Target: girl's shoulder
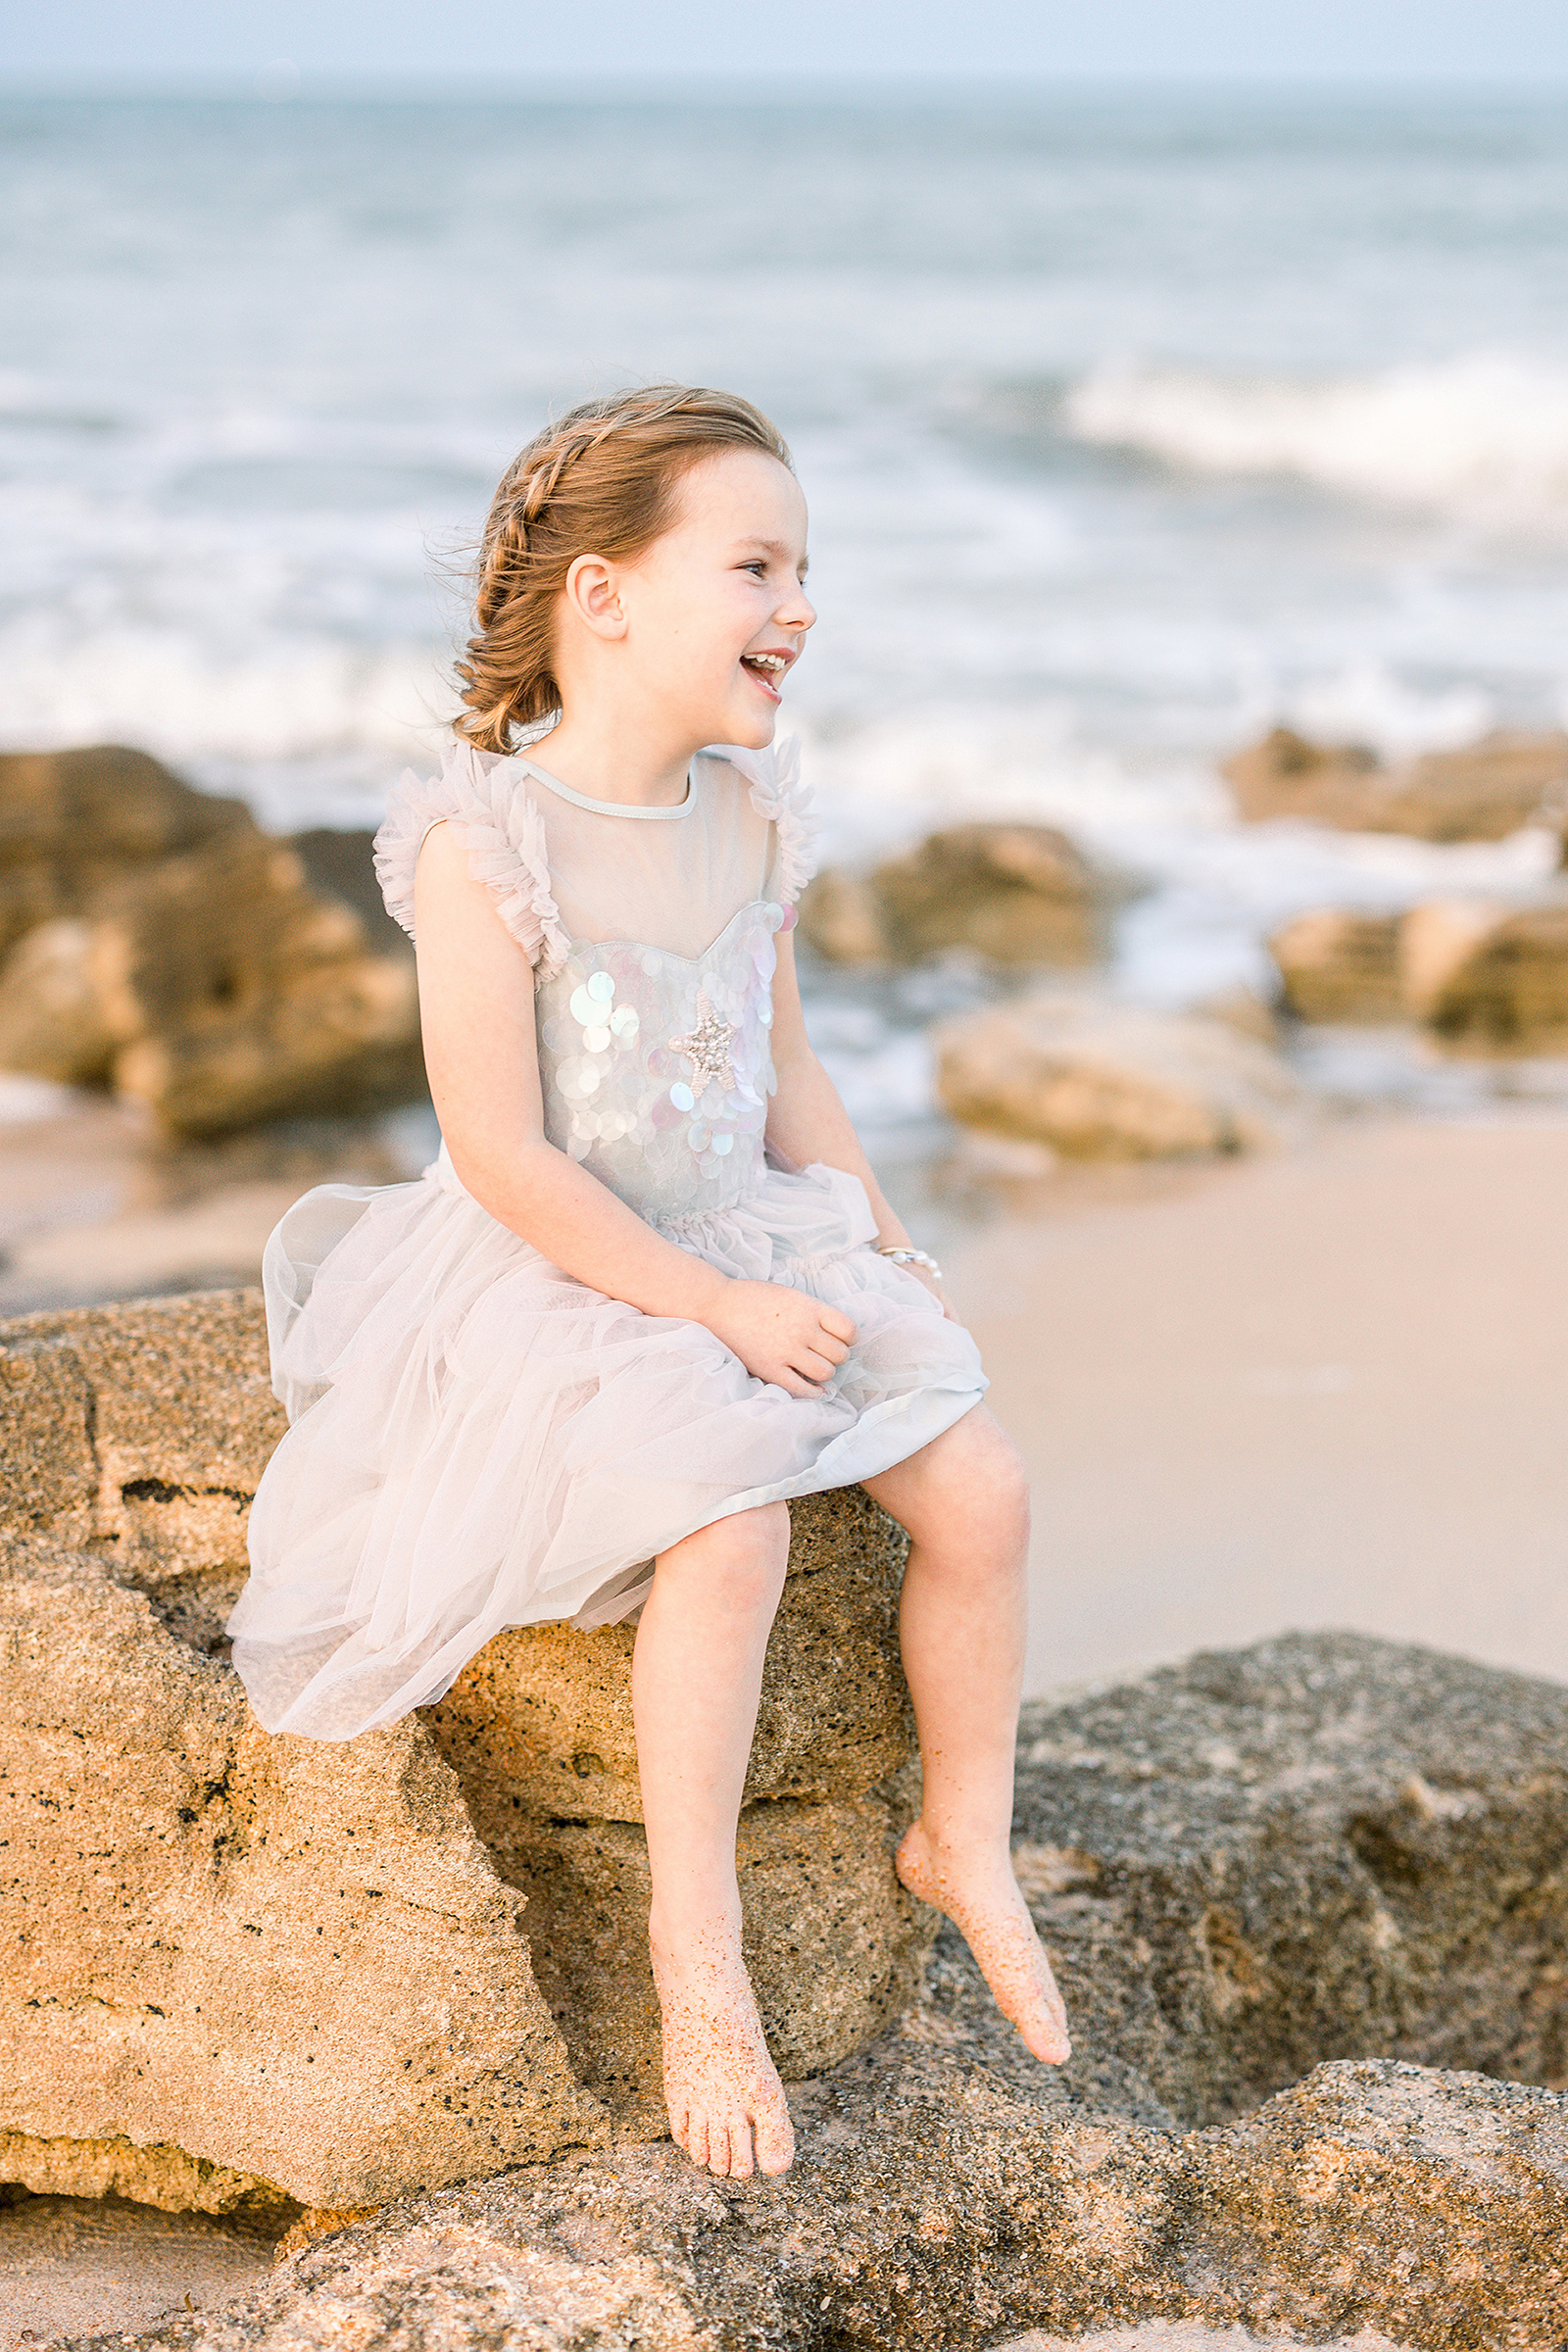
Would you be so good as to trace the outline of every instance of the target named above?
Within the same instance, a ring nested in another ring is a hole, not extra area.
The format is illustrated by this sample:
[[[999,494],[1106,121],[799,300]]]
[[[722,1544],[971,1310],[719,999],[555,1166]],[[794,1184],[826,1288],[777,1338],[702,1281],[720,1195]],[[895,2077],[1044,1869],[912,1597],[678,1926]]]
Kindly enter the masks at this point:
[[[461,831],[466,843],[470,874],[486,886],[508,930],[527,956],[540,979],[549,979],[565,961],[571,946],[552,895],[544,824],[513,761],[459,739],[445,750],[439,775],[421,778],[409,769],[390,791],[386,817],[374,839],[375,869],[389,912],[413,938],[415,876],[420,847],[432,826],[445,821]]]
[[[761,751],[723,743],[704,747],[704,759],[727,761],[747,786],[752,808],[776,828],[778,848],[775,868],[778,897],[792,904],[817,869],[815,848],[819,827],[809,789],[801,775],[801,749],[798,737],[790,737]]]

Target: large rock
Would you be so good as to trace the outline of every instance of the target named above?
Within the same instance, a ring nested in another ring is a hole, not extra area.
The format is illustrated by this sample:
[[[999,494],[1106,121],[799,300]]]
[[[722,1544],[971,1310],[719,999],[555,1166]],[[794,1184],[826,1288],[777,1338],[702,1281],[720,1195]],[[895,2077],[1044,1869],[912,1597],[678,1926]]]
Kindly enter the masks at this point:
[[[1353,1636],[1318,1634],[1203,1655],[1122,1688],[1026,1713],[1019,1749],[1019,1872],[1065,1984],[1076,2052],[1061,2074],[1035,2066],[995,2014],[958,1940],[945,1932],[927,1993],[881,2041],[792,2095],[802,2143],[796,2168],[780,2181],[713,2182],[668,2148],[596,2152],[417,2199],[317,2239],[300,2227],[270,2283],[224,2315],[182,2314],[139,2340],[153,2352],[284,2352],[341,2341],[363,2352],[435,2352],[468,2342],[558,2352],[875,2346],[984,2347],[1020,2332],[1187,2322],[1323,2340],[1374,2329],[1379,2339],[1427,2346],[1558,2347],[1568,2307],[1568,1698],[1563,1688]]]
[[[819,953],[834,961],[914,960],[952,949],[966,949],[1005,965],[1078,965],[1092,960],[1101,951],[1106,884],[1065,835],[1053,827],[1020,823],[975,823],[934,833],[905,855],[879,865],[867,880],[831,867],[818,876],[802,899],[802,931]]]
[[[1218,1019],[1173,1015],[1039,994],[945,1022],[936,1030],[939,1098],[955,1119],[984,1131],[1036,1139],[1072,1157],[1123,1159],[1228,1152],[1268,1146],[1287,1132],[1299,1111],[1300,1091],[1282,1061],[1265,1047]]]
[[[1451,1042],[1494,1052],[1562,1052],[1568,1048],[1568,904],[1557,903],[1519,909],[1477,929],[1464,953],[1450,956],[1430,989],[1426,1014],[1435,1029]]]
[[[1288,1008],[1301,1019],[1318,1023],[1421,1019],[1453,1044],[1491,1053],[1561,1053],[1568,1045],[1568,901],[1553,899],[1522,906],[1492,900],[1430,901],[1399,914],[1365,914],[1343,909],[1316,909],[1293,919],[1269,941]]]
[[[1323,907],[1293,917],[1267,943],[1281,978],[1284,1005],[1298,1018],[1310,1022],[1390,1022],[1403,1017],[1405,1010],[1399,956],[1400,916]]]
[[[254,821],[242,803],[197,792],[145,754],[120,747],[96,747],[70,752],[0,754],[0,955],[36,924],[84,908],[100,889],[135,868],[192,850],[223,834],[255,833]]]
[[[215,1134],[291,1112],[359,1109],[411,1097],[421,1087],[416,984],[406,954],[369,955],[361,918],[344,901],[313,892],[297,853],[253,831],[220,834],[204,847],[140,868],[100,889],[82,915],[45,924],[21,942],[0,973],[0,1065],[74,1083],[113,1082],[121,1092],[149,1104],[167,1129],[184,1135]]]
[[[210,2211],[288,2197],[310,2207],[352,2207],[605,2138],[660,2132],[658,2022],[646,1958],[647,1866],[635,1796],[627,1629],[514,1631],[478,1657],[440,1709],[342,1746],[262,1735],[226,1659],[221,1626],[244,1576],[248,1502],[283,1423],[269,1388],[260,1298],[246,1293],[25,1318],[0,1328],[0,1899],[11,1955],[0,1978],[0,2179],[78,2194],[84,2181]],[[894,1784],[909,1753],[909,1715],[893,1635],[904,1542],[858,1492],[796,1505],[788,1600],[771,1644],[759,1763],[740,1835],[744,1917],[766,2027],[787,2072],[820,2070],[876,2032],[911,1995],[932,1924],[898,1886],[890,1854],[909,1812]]]
[[[1442,842],[1499,839],[1533,822],[1562,828],[1568,802],[1568,734],[1496,731],[1458,751],[1427,754],[1390,767],[1362,745],[1320,746],[1284,727],[1222,762],[1221,771],[1232,784],[1241,815],[1250,822],[1292,816],[1345,829],[1399,833]]]
[[[910,1753],[912,1728],[897,1645],[897,1610],[907,1539],[858,1487],[814,1497],[809,1508],[794,1507],[789,1571],[765,1665],[759,1718],[746,1787],[746,1799],[819,1802],[858,1795],[900,1770]],[[507,1631],[488,1644],[424,1718],[437,1746],[459,1776],[481,1835],[493,1848],[504,1847],[518,1813],[562,1820],[642,1822],[629,1682],[634,1628],[611,1626],[588,1638],[564,1624]]]

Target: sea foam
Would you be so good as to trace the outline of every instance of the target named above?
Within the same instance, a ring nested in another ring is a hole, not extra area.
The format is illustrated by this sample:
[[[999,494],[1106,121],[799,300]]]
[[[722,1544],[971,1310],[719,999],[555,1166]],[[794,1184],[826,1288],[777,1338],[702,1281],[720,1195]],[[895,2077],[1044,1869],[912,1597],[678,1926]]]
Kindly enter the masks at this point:
[[[1476,353],[1434,364],[1406,365],[1357,376],[1317,381],[1238,377],[1127,365],[1101,367],[1066,395],[1063,417],[1071,433],[1084,442],[1145,451],[1175,464],[1213,473],[1296,475],[1332,487],[1418,506],[1551,520],[1556,527],[1568,526],[1568,370],[1523,362],[1500,353]]]

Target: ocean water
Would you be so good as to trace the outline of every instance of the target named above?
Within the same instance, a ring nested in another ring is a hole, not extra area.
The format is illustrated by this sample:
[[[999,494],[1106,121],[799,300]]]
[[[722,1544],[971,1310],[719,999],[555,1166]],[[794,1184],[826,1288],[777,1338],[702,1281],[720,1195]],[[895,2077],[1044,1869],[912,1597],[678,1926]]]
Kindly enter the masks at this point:
[[[1460,850],[1233,823],[1214,760],[1278,717],[1399,750],[1459,742],[1490,723],[1559,724],[1568,710],[1568,101],[1215,92],[669,103],[0,99],[0,744],[128,740],[251,802],[270,824],[373,821],[388,777],[438,742],[463,617],[462,564],[500,468],[551,409],[631,378],[668,374],[746,390],[786,429],[811,503],[816,631],[789,694],[834,855],[862,856],[960,813],[1023,812],[1060,822],[1147,883],[1121,923],[1112,986],[1173,1004],[1262,974],[1261,938],[1290,911],[1330,899],[1391,906],[1437,889],[1531,883],[1552,860],[1544,837]],[[824,1037],[864,1116],[915,1111],[929,1083],[911,1007],[844,991],[823,1002]]]

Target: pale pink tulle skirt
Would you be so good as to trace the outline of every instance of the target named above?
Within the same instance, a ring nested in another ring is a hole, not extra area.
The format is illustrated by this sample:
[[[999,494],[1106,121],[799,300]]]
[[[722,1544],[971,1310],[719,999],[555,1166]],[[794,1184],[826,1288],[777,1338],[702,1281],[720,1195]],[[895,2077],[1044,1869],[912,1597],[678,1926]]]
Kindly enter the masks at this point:
[[[556,1619],[590,1627],[629,1615],[649,1590],[653,1555],[701,1526],[753,1505],[855,1483],[907,1457],[967,1412],[987,1388],[974,1343],[914,1278],[876,1254],[865,1191],[855,1177],[817,1164],[798,1173],[770,1169],[744,1202],[683,1223],[670,1236],[730,1275],[784,1282],[842,1308],[858,1326],[852,1355],[823,1393],[800,1399],[756,1379],[704,1325],[647,1316],[579,1284],[495,1220],[439,1164],[416,1183],[375,1190],[327,1185],[303,1197],[271,1236],[265,1267],[274,1382],[293,1421],[262,1480],[249,1526],[252,1574],[230,1621],[236,1666],[268,1729],[343,1740],[437,1699],[481,1645],[503,1628]]]

